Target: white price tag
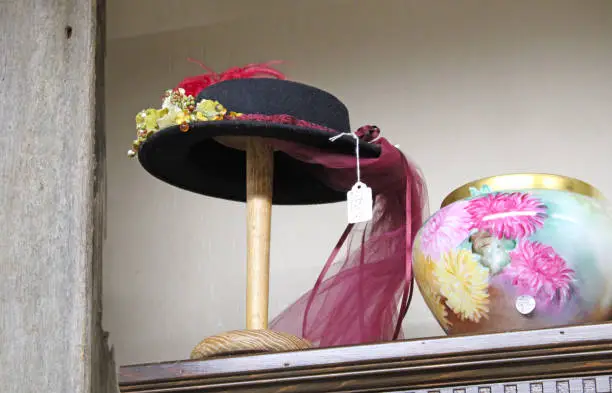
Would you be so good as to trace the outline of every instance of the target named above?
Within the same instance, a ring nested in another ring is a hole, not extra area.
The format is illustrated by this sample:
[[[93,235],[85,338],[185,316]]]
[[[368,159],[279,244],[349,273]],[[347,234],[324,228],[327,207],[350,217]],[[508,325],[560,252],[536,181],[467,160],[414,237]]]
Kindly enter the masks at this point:
[[[373,215],[373,200],[371,188],[361,182],[357,182],[347,194],[348,218],[349,223],[357,223],[371,220]]]

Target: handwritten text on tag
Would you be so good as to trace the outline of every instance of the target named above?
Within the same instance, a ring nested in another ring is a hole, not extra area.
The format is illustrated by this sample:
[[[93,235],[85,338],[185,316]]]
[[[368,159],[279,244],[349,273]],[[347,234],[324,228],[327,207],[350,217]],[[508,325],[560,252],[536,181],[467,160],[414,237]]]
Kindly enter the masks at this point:
[[[365,184],[361,182],[357,182],[347,194],[348,218],[349,223],[357,223],[371,220],[373,215],[373,203],[372,190]]]

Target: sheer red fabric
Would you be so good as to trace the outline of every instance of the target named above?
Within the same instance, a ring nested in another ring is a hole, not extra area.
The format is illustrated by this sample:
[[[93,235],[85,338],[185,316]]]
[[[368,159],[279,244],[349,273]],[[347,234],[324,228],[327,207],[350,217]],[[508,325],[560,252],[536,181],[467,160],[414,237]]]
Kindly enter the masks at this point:
[[[372,188],[374,196],[374,213],[372,221],[347,226],[325,264],[313,288],[303,295],[271,321],[270,328],[303,337],[316,346],[325,347],[390,341],[401,337],[401,324],[410,304],[413,287],[411,256],[413,240],[427,213],[427,195],[425,182],[418,168],[384,137],[377,137],[380,131],[377,127],[365,126],[355,132],[361,139],[381,145],[381,155],[376,159],[360,159],[361,180]],[[273,142],[275,147],[298,160],[312,164],[313,173],[331,188],[347,192],[356,181],[357,161],[355,157],[279,140]],[[284,75],[271,67],[270,62],[231,68],[219,75],[201,64],[210,73],[187,78],[177,85],[195,96],[205,87],[223,80],[258,77],[285,79]],[[319,125],[311,124],[284,114],[272,115],[246,114],[240,119],[288,124],[333,131]]]
[[[373,189],[374,197],[374,215],[371,221],[347,226],[324,266],[314,287],[277,316],[270,324],[270,328],[304,337],[316,346],[325,347],[390,341],[401,337],[401,324],[410,303],[413,287],[411,260],[412,242],[427,213],[427,195],[425,182],[418,168],[383,137],[374,141],[382,147],[380,157],[373,159],[360,159],[361,180]],[[349,190],[356,181],[356,157],[331,153],[291,143],[278,141],[274,143],[276,148],[299,160],[317,165],[315,171],[317,176],[331,187],[340,190]]]

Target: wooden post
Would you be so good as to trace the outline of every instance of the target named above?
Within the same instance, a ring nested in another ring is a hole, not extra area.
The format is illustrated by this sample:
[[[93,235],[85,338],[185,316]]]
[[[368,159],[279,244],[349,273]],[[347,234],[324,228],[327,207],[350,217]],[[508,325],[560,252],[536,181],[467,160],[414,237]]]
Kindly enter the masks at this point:
[[[247,160],[247,286],[247,329],[268,329],[269,278],[269,265],[273,176],[273,149],[260,138],[247,138],[246,156]]]
[[[116,370],[101,327],[101,266],[104,214],[105,141],[103,124],[104,0],[25,0],[21,1],[1,1],[0,16],[0,391],[15,393],[37,392],[60,393],[104,393],[118,391],[115,381]]]

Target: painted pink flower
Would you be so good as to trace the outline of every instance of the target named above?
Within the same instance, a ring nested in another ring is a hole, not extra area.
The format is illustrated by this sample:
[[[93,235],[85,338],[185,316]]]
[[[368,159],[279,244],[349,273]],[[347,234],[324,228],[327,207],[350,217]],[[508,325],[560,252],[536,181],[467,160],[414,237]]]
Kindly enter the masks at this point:
[[[572,283],[575,275],[575,271],[568,267],[564,259],[551,247],[538,242],[522,240],[510,254],[511,262],[504,270],[502,274],[510,279],[511,283],[519,288],[525,294],[533,296],[541,305],[548,305],[554,302],[560,305],[564,304],[570,297]]]
[[[489,194],[473,199],[468,202],[467,210],[471,215],[475,228],[488,231],[493,235],[499,238],[515,239],[530,236],[538,229],[542,227],[547,216],[547,208],[541,201],[527,193],[513,192],[515,193],[495,193]]]
[[[420,236],[420,249],[423,254],[429,257],[436,259],[442,254],[451,250],[461,244],[469,235],[472,225],[472,221],[469,214],[466,210],[467,202],[460,201],[450,205],[434,214],[422,228]]]

